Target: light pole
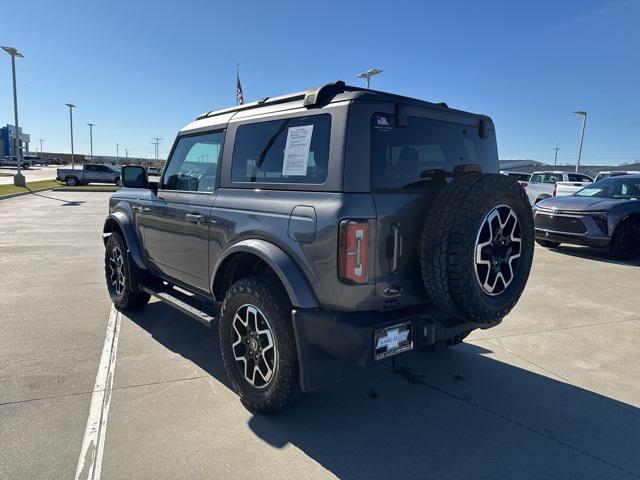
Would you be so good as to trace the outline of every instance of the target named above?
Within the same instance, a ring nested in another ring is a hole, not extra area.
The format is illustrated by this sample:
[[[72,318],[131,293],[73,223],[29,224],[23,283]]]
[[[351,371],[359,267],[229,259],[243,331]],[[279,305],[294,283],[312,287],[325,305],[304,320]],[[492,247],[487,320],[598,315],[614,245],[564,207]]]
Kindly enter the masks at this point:
[[[95,124],[90,123],[86,124],[90,127],[90,154],[92,161],[93,159],[93,148],[92,135],[92,130],[94,125],[95,127]]]
[[[69,107],[70,119],[70,127],[71,149],[71,155],[72,169],[76,168],[75,167],[74,156],[74,149],[73,128],[73,123],[72,110],[76,106],[68,102],[68,104],[64,104]]]
[[[366,79],[366,88],[369,89],[370,87],[370,81],[371,77],[380,73],[382,73],[382,70],[377,69],[373,68],[375,69],[370,69],[363,73],[358,74],[356,78],[361,78]]]
[[[583,144],[585,130],[586,124],[587,112],[583,111],[576,111],[572,113],[574,113],[579,115],[582,116],[582,121],[581,134],[578,155],[577,162],[575,170],[576,174],[577,173],[579,169]]]
[[[554,167],[557,166],[557,159],[559,147],[554,147],[555,153],[554,163]]]
[[[40,144],[40,154],[42,154],[43,150],[43,142],[46,140],[44,139],[38,139],[38,140]]]
[[[155,158],[156,162],[158,160],[159,152],[159,142],[163,139],[161,138],[155,137],[151,138],[156,141],[152,143],[156,144],[155,145]]]
[[[116,151],[116,163],[118,163],[119,157],[119,145],[120,144],[116,143],[117,150]]]
[[[18,115],[17,96],[16,76],[15,65],[15,58],[18,57],[23,58],[22,54],[18,52],[15,48],[3,46],[1,48],[11,56],[12,60],[12,70],[13,88],[14,106],[15,134],[14,138],[15,146],[15,152],[17,160],[17,172],[14,178],[14,185],[24,187],[26,186],[25,178],[21,172],[21,165],[22,153],[20,147],[20,135]]]
[[[128,164],[128,150],[129,149],[125,148],[125,155],[126,161]]]

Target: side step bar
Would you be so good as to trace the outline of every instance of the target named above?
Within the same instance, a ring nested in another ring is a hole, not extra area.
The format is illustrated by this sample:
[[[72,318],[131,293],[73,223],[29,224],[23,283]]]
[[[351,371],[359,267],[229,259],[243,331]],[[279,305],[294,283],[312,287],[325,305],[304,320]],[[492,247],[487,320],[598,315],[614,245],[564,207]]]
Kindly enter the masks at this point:
[[[189,295],[172,288],[162,288],[156,289],[146,286],[142,286],[142,290],[178,310],[194,318],[210,328],[213,328],[215,321],[219,315],[220,304],[214,303],[208,304],[199,300],[195,295]]]

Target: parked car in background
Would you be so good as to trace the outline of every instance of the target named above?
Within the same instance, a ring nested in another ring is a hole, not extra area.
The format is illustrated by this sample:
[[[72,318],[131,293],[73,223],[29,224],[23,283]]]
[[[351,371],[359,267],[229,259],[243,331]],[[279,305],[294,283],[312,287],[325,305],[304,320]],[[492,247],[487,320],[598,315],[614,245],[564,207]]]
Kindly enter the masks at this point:
[[[154,296],[211,327],[218,328],[223,363],[232,387],[249,407],[263,413],[285,409],[306,393],[338,381],[349,363],[367,367],[414,349],[459,344],[473,329],[494,327],[514,307],[526,284],[533,255],[533,218],[523,189],[511,178],[500,175],[494,126],[490,117],[451,109],[447,106],[333,82],[315,89],[203,114],[180,132],[159,182],[150,182],[143,166],[125,166],[122,175],[124,187],[112,196],[104,228],[106,282],[111,299],[118,310],[140,308]]]
[[[30,161],[32,165],[36,165],[47,166],[50,164],[50,159],[34,155],[25,155],[24,158],[25,159]]]
[[[615,170],[611,171],[599,171],[594,180],[595,181],[614,176],[640,174],[640,171],[630,171],[618,170]]]
[[[7,156],[0,160],[0,166],[11,167],[17,167],[18,162],[16,156]],[[22,169],[28,169],[32,167],[33,163],[29,160],[23,158],[20,163]]]
[[[539,171],[532,174],[526,187],[527,196],[532,206],[541,200],[546,198],[558,196],[569,195],[579,190],[594,181],[590,176],[584,174],[559,171]]]
[[[511,177],[518,181],[523,187],[526,187],[528,183],[529,178],[532,177],[530,173],[521,172],[505,171],[500,171],[501,174]]]
[[[65,183],[70,186],[81,185],[91,183],[112,183],[119,184],[121,173],[120,168],[108,165],[92,164],[84,164],[82,169],[57,169],[57,180]]]
[[[544,247],[556,247],[563,243],[585,245],[593,247],[608,248],[617,259],[634,259],[640,257],[640,175],[626,175],[606,178],[598,181],[569,196],[545,199],[534,205],[534,216],[537,242]]]
[[[153,166],[149,166],[148,168],[147,166],[147,171],[148,175],[159,176],[160,174],[160,169],[157,167]]]

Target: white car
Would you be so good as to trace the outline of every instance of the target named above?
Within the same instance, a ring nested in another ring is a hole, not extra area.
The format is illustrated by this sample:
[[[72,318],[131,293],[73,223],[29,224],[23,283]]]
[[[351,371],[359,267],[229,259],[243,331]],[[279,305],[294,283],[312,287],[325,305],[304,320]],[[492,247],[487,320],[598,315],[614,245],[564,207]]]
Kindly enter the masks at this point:
[[[531,205],[534,205],[541,200],[550,197],[570,195],[581,189],[585,186],[593,182],[592,178],[584,174],[559,171],[539,171],[532,174],[525,189]]]
[[[614,170],[612,171],[602,171],[598,172],[597,176],[596,176],[594,181],[597,181],[606,178],[614,176],[627,175],[636,174],[640,174],[640,171],[630,171],[618,170]]]

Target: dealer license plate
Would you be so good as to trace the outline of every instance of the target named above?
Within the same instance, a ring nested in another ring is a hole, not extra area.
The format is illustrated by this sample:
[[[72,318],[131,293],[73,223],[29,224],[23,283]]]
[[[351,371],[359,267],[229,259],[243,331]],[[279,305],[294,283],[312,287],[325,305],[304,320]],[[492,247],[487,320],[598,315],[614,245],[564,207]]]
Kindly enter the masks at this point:
[[[413,349],[412,328],[410,321],[376,330],[374,331],[374,357],[376,361],[382,359]]]

